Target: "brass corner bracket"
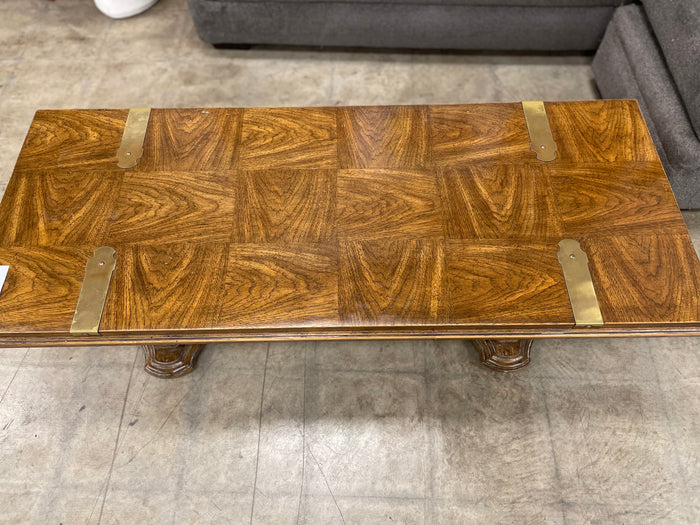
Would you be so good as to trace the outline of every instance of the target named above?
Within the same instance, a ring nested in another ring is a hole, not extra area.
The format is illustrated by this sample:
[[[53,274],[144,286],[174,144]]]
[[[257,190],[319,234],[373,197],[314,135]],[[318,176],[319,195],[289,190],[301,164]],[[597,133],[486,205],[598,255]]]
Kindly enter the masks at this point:
[[[543,101],[523,101],[522,105],[530,137],[530,148],[536,155],[539,160],[547,162],[555,160],[556,156],[557,146],[553,138],[548,118]]]
[[[93,256],[87,261],[85,275],[76,307],[70,331],[71,335],[99,335],[99,327],[112,275],[116,266],[115,249],[106,245],[95,250]]]
[[[573,239],[562,239],[558,245],[557,257],[562,269],[574,317],[576,328],[598,327],[603,326],[603,320],[589,268],[587,255],[580,246],[579,242]]]
[[[131,168],[135,166],[143,155],[143,144],[150,117],[151,108],[131,108],[129,112],[124,128],[120,147],[117,153],[117,165],[122,168]]]

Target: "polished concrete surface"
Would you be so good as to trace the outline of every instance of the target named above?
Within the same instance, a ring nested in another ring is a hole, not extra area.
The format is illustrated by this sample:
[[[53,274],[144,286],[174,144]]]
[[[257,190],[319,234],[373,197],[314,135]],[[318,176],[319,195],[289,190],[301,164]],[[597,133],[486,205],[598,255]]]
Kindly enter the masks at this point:
[[[476,349],[461,341],[292,343],[213,345],[206,349],[194,374],[175,380],[159,380],[143,373],[143,353],[136,347],[0,349],[0,523],[227,523],[440,523],[625,524],[700,523],[700,338],[551,340],[535,342],[532,366],[513,374],[499,374],[479,365]],[[597,96],[588,57],[255,49],[248,51],[216,51],[197,39],[184,0],[162,0],[152,11],[132,19],[113,21],[101,15],[90,0],[0,0],[0,194],[4,189],[36,108],[460,103],[533,99],[589,99]],[[684,213],[696,245],[700,246],[700,213]]]

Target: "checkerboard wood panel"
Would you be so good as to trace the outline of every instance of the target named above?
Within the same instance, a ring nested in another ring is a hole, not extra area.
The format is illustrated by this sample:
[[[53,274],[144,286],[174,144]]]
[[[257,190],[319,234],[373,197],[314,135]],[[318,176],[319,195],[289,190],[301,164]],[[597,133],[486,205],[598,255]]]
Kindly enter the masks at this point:
[[[540,333],[573,330],[574,320],[556,253],[559,240],[569,237],[579,240],[587,251],[606,326],[628,332],[700,325],[700,267],[647,129],[635,101],[545,103],[558,151],[557,160],[541,163],[532,151],[521,104],[320,108],[206,108],[153,110],[144,141],[144,155],[133,169],[119,169],[115,158],[127,114],[125,110],[54,110],[37,112],[0,208],[0,263],[11,267],[0,301],[0,336],[66,339],[87,259],[97,246],[114,246],[117,262],[100,329],[106,341],[129,341],[134,334],[201,335],[227,338],[331,336],[335,333],[363,336],[430,336]]]

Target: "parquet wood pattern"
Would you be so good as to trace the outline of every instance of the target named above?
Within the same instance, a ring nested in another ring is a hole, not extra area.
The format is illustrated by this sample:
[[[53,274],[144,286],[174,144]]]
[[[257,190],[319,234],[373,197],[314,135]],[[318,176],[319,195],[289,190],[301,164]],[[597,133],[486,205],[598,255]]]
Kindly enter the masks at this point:
[[[635,161],[656,161],[658,157],[651,138],[643,119],[639,118],[638,106],[623,100],[602,101],[572,102],[566,104],[566,108],[560,104],[545,104],[554,139],[560,147],[557,151],[560,161],[577,163]]]
[[[106,303],[101,326],[104,331],[127,331],[136,328],[153,331],[213,328],[220,308],[221,294],[226,268],[227,245],[208,243],[179,243],[174,244],[142,245],[117,245],[119,272],[115,272]]]
[[[237,175],[232,172],[178,172],[126,173],[110,217],[109,240],[113,243],[157,244],[183,242],[228,242],[234,221],[234,198]],[[212,224],[218,225],[214,230]]]
[[[300,168],[317,169],[334,168],[338,167],[336,110],[327,108],[252,108],[244,111],[239,149],[239,168],[253,170],[275,168]]]
[[[599,285],[599,300],[601,311],[606,322],[611,325],[625,326],[643,323],[652,315],[658,324],[696,323],[700,312],[700,290],[697,285],[700,277],[696,253],[686,234],[660,235],[639,234],[593,237],[584,241],[583,246],[590,255],[592,276]]]
[[[298,242],[322,242],[334,238],[334,227],[336,196],[336,176],[333,170],[277,170],[243,171],[238,172],[234,206],[235,226],[232,237],[233,243]]]
[[[423,337],[532,338],[556,335],[700,333],[700,264],[635,101],[545,102],[558,155],[552,163],[536,160],[520,103],[446,106],[321,108],[202,108],[152,111],[141,160],[132,170],[117,168],[116,158],[127,110],[54,110],[37,112],[0,208],[0,263],[11,267],[0,297],[0,345],[146,342],[194,343],[215,340],[334,337]],[[579,240],[587,253],[605,324],[601,331],[576,329],[557,255],[557,243],[566,236]],[[69,329],[87,260],[101,244],[115,247],[117,263],[97,339],[71,336]]]
[[[223,305],[219,319],[219,326],[232,328],[239,327],[281,328],[291,326],[332,326],[338,324],[338,298],[337,245],[321,243],[251,244],[232,244],[229,251],[227,276],[223,293]],[[265,301],[266,307],[260,308],[261,297]]]
[[[423,106],[381,106],[377,107],[351,107],[338,109],[339,140],[338,145],[338,162],[340,168],[375,168],[422,169],[429,163],[430,153],[429,149],[427,107]]]
[[[498,164],[524,164],[536,157],[530,150],[530,141],[521,103],[503,103],[501,104],[430,106],[429,113],[433,165],[439,167],[467,167],[479,162],[494,162]]]
[[[123,179],[123,174],[114,172],[75,170],[60,170],[55,168],[15,172],[7,188],[0,211],[0,246],[39,246],[48,247],[82,245],[101,245],[105,239],[111,213]]]
[[[436,191],[436,176],[430,172],[368,169],[369,170],[340,170],[337,175],[338,187],[336,232],[339,239],[352,239],[363,240],[387,238],[406,238],[406,226],[410,223],[411,237],[418,239],[438,239],[442,237],[442,221],[441,204]]]
[[[568,165],[553,167],[549,172],[549,185],[562,221],[563,228],[568,236],[583,236],[598,233],[642,233],[652,228],[660,232],[684,230],[683,218],[675,211],[675,198],[666,180],[658,175],[662,169],[658,162],[621,162],[611,166],[597,165],[592,163],[586,166]]]
[[[571,326],[574,322],[562,273],[556,257],[557,244],[520,244],[516,242],[491,240],[487,241],[448,241],[446,248],[446,269],[450,284],[450,291],[455,319],[463,319],[467,322],[482,325],[498,324],[508,326],[536,325],[542,327]]]
[[[340,243],[339,264],[339,285],[338,289],[340,316],[344,324],[356,325],[372,324],[388,326],[397,325],[433,325],[445,320],[448,303],[446,299],[443,243],[432,241],[404,240],[384,240],[380,241],[352,241]]]
[[[169,171],[192,172],[227,170],[234,167],[239,149],[235,147],[240,137],[241,110],[230,108],[195,108],[191,109],[152,109],[149,121],[147,138],[144,142],[144,154],[134,171]]]
[[[55,334],[64,335],[69,332],[74,310],[80,291],[86,261],[92,256],[92,250],[74,246],[69,248],[32,247],[12,248],[0,248],[0,261],[10,267],[1,295],[0,324],[5,332],[9,326],[15,331],[25,334]]]
[[[561,239],[561,221],[548,185],[543,183],[546,179],[544,168],[536,164],[523,171],[522,166],[502,164],[478,164],[468,168],[439,170],[437,174],[444,211],[444,228],[447,239],[503,239],[526,240]]]
[[[58,110],[39,110],[36,114],[26,137],[21,153],[16,164],[16,169],[65,168],[102,168],[117,171],[116,162],[116,153],[120,144],[124,127],[128,114],[128,110],[105,110],[101,111],[81,110],[66,111]]]

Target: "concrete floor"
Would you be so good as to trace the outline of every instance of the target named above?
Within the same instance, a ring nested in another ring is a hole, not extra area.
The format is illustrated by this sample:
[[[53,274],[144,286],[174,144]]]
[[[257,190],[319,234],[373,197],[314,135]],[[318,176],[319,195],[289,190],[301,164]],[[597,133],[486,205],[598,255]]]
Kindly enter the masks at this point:
[[[568,523],[700,523],[700,340],[687,338],[611,340],[537,341],[531,367],[512,375],[498,374],[479,365],[476,351],[467,343],[454,341],[242,344],[209,346],[194,373],[178,380],[159,380],[144,374],[142,352],[136,347],[0,349],[0,523],[308,523]],[[115,22],[100,15],[89,0],[0,0],[0,195],[3,191],[36,108],[375,104],[585,99],[596,98],[589,57],[383,53],[293,50],[217,51],[197,40],[184,0],[163,0],[145,16]],[[684,213],[696,245],[700,247],[700,213]]]

